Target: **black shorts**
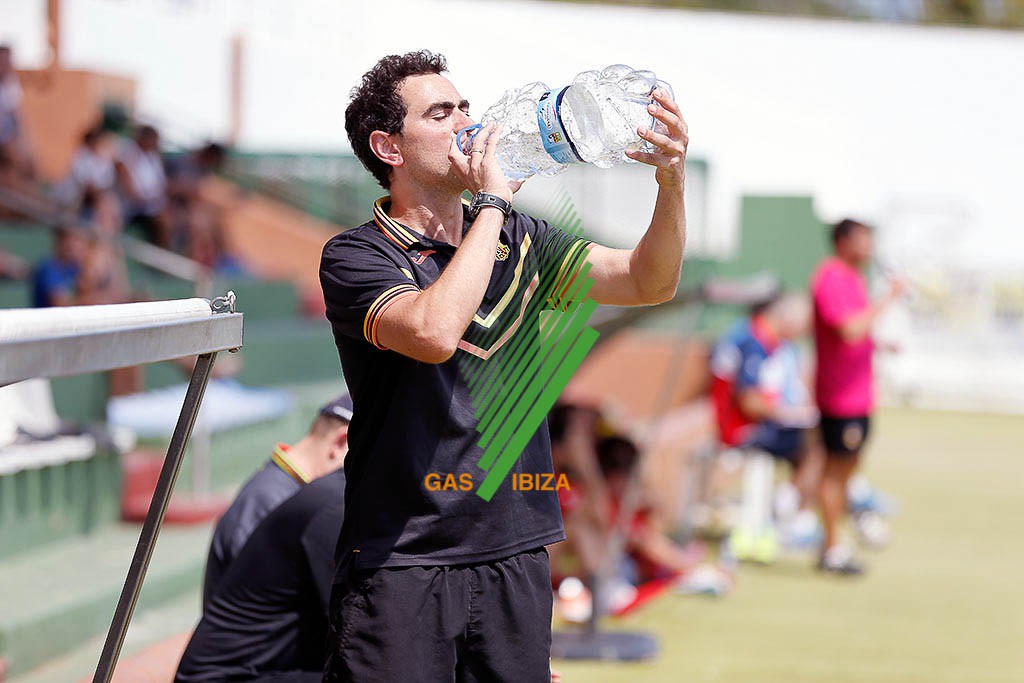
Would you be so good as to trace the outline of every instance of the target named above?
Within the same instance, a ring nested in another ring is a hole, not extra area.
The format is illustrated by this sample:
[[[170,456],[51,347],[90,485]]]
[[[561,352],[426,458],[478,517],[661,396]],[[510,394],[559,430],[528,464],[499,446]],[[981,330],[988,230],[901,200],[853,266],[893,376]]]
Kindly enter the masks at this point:
[[[804,451],[804,439],[803,430],[791,428],[781,428],[769,425],[761,425],[755,431],[747,445],[752,448],[758,449],[769,453],[773,458],[787,462],[793,467],[798,467]]]
[[[547,550],[540,548],[482,564],[452,566],[383,568],[340,572],[347,577],[333,587],[324,682],[401,683],[417,681],[508,681],[518,683],[548,683],[550,676],[552,593]]]
[[[828,455],[845,457],[858,455],[867,439],[870,428],[870,416],[850,417],[837,417],[822,415],[820,424],[824,444]]]

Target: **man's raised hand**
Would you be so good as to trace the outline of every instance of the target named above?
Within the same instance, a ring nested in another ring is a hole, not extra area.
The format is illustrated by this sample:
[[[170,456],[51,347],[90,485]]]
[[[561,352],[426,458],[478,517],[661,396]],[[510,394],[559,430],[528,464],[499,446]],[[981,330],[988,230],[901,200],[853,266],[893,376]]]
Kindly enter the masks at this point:
[[[656,167],[656,179],[659,185],[665,186],[675,183],[682,183],[685,175],[684,165],[688,143],[688,128],[677,104],[664,89],[656,89],[653,94],[654,101],[648,106],[648,110],[655,119],[665,126],[665,133],[642,127],[637,129],[638,136],[655,146],[656,152],[627,151],[627,156],[636,161]]]

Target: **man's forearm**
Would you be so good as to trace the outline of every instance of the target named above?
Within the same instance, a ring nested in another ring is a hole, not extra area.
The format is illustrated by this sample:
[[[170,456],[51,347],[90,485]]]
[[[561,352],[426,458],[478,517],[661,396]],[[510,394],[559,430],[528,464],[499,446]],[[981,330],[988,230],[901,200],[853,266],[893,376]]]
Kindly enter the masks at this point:
[[[630,256],[630,275],[643,299],[651,303],[666,301],[674,296],[679,280],[686,235],[686,224],[683,181],[681,177],[677,182],[660,186],[650,226]]]
[[[422,330],[441,337],[445,346],[451,348],[452,352],[475,315],[486,292],[494,265],[494,256],[502,223],[502,213],[495,210],[482,210],[452,259],[435,282],[419,295],[415,303],[415,314]]]
[[[839,331],[844,341],[851,344],[860,342],[869,337],[878,318],[891,303],[891,299],[887,297],[871,304],[867,309],[851,317],[839,326]]]

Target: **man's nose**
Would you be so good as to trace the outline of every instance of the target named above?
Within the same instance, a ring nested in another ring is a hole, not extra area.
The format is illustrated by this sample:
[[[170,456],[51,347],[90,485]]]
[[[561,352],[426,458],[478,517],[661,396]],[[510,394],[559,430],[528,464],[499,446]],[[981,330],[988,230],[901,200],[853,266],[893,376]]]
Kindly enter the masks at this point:
[[[456,132],[467,126],[475,124],[473,118],[461,110],[457,110],[458,113],[453,117],[454,129]]]

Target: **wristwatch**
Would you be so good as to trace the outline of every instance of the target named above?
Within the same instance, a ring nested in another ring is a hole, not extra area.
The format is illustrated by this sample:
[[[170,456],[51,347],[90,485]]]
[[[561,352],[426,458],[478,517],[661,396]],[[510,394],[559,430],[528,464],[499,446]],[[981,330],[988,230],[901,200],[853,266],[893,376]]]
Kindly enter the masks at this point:
[[[476,193],[473,197],[469,205],[468,214],[471,220],[475,220],[481,209],[491,207],[495,208],[501,211],[504,217],[503,225],[507,224],[512,207],[511,203],[501,197],[494,194],[480,191]]]

